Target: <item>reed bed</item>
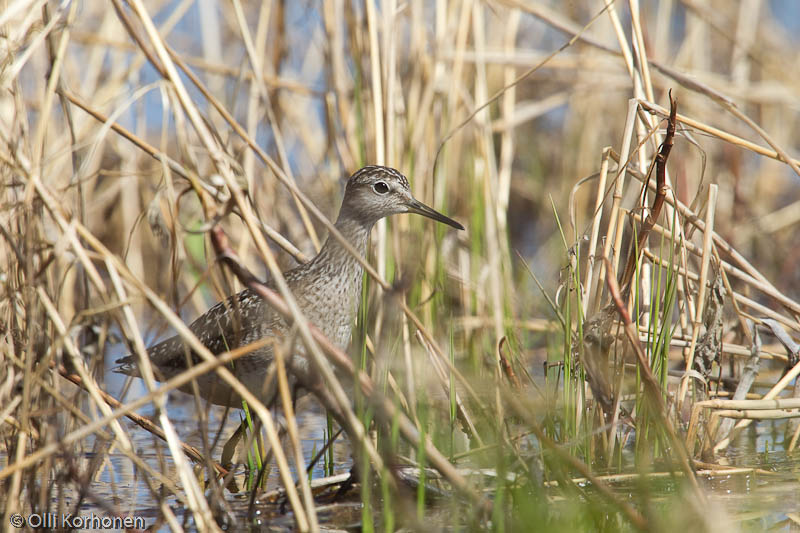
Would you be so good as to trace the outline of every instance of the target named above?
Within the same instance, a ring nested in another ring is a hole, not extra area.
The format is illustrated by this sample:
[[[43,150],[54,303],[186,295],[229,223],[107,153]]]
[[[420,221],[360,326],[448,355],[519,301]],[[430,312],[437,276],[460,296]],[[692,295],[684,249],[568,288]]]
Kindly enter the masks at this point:
[[[35,517],[83,517],[96,515],[128,529],[211,530],[261,526],[305,531],[354,526],[364,529],[621,530],[743,530],[797,525],[800,510],[789,501],[769,509],[727,504],[713,489],[718,479],[785,483],[764,461],[737,461],[729,448],[794,451],[799,437],[800,241],[796,5],[778,2],[702,0],[544,2],[524,1],[245,2],[112,0],[107,3],[16,0],[2,7],[0,265],[0,499],[5,525],[36,528]],[[346,176],[367,163],[393,166],[409,177],[416,197],[466,225],[458,234],[409,215],[382,221],[374,231],[361,307],[349,354],[335,348],[281,295],[258,283],[314,256],[331,227]],[[280,356],[275,373],[282,393],[275,405],[261,405],[227,369],[259,343],[214,357],[184,325],[213,304],[248,285],[293,323],[323,381],[311,401],[293,402]],[[144,388],[134,393],[108,373],[115,357],[138,352],[172,331],[179,334],[204,362],[163,384],[144,368]],[[169,394],[209,371],[239,389],[248,406],[242,415],[209,407],[200,395]],[[244,438],[222,446],[240,419],[248,421]],[[345,432],[324,413],[324,407],[344,411]],[[772,432],[764,445],[753,444],[753,425]]]

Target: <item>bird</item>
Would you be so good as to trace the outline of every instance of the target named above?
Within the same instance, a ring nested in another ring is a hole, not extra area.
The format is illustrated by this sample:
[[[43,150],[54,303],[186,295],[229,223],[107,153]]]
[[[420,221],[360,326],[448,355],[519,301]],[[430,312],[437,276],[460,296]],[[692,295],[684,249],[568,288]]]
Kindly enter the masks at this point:
[[[329,236],[313,260],[282,273],[303,315],[312,323],[337,347],[345,351],[348,347],[362,289],[363,267],[334,236]],[[378,220],[394,214],[415,213],[464,231],[464,226],[414,198],[407,177],[391,167],[373,165],[363,167],[349,177],[335,227],[362,258],[366,255],[371,229]],[[291,331],[291,324],[252,290],[245,289],[213,306],[191,323],[188,329],[215,355],[270,337],[283,338]],[[271,406],[277,393],[276,380],[267,378],[274,361],[272,342],[234,361],[232,372],[263,404]],[[181,337],[176,335],[147,348],[147,352],[157,380],[165,381],[187,370],[190,364],[199,364],[202,358],[187,347]],[[201,396],[211,404],[232,407],[242,407],[242,399],[212,371],[196,379]],[[303,393],[303,383],[313,378],[302,342],[296,342],[286,362],[293,391]],[[139,377],[138,358],[133,354],[117,360],[113,372]],[[193,389],[190,383],[179,389],[191,394]],[[265,285],[275,291],[275,284],[268,280]]]

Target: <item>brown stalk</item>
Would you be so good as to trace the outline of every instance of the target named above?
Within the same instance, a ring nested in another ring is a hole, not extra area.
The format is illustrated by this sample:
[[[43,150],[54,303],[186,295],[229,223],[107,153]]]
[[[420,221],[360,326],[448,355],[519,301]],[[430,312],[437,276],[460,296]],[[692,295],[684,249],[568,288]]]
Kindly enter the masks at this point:
[[[522,388],[519,380],[512,366],[504,353],[504,349],[507,345],[507,340],[505,336],[500,339],[500,341],[497,346],[498,357],[500,362],[501,368],[506,377],[513,388],[518,390]]]
[[[210,459],[207,460],[197,448],[188,444],[181,442],[180,445],[186,456],[196,462],[204,464],[208,461],[221,476],[226,476],[230,472],[217,462]],[[166,442],[167,440],[163,430],[148,419],[139,415],[134,412],[129,412],[124,415],[142,428]],[[58,370],[59,374],[69,381],[85,390],[86,386],[80,376],[70,372],[64,367],[59,365]],[[114,409],[119,409],[122,405],[117,399],[104,391],[100,390],[100,394],[104,401]],[[250,349],[241,354],[249,353]]]
[[[678,456],[679,464],[694,488],[698,498],[705,498],[699,487],[684,444],[678,437],[668,415],[667,407],[662,396],[662,389],[652,372],[646,355],[639,340],[637,332],[627,308],[622,298],[620,287],[612,273],[611,263],[607,258],[602,258],[606,262],[607,272],[606,281],[613,304],[623,323],[624,332],[627,337],[636,356],[644,387],[645,395],[657,417],[659,422],[666,433],[674,451]]]
[[[630,286],[639,256],[650,233],[659,217],[667,195],[666,174],[667,161],[673,145],[676,126],[677,102],[673,97],[670,89],[669,95],[670,103],[670,111],[665,138],[656,157],[656,194],[651,208],[640,230],[635,247],[631,250],[620,284],[623,294],[627,295],[630,291]]]

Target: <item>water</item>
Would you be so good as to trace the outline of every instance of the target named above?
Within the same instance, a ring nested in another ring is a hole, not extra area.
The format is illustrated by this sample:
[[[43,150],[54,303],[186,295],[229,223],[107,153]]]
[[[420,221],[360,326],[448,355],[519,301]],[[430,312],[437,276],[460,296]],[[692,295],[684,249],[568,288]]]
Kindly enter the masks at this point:
[[[128,516],[143,517],[149,527],[155,524],[161,512],[159,508],[162,497],[154,493],[126,456],[115,448],[108,453],[108,459],[95,476],[92,485],[93,493],[99,501],[113,502],[118,512]],[[207,417],[207,434],[209,441],[205,443],[193,396],[179,392],[172,392],[167,403],[168,417],[182,441],[196,447],[199,451],[209,450],[212,458],[219,461],[223,452],[223,447],[240,423],[241,410],[201,404]],[[217,502],[220,520],[237,528],[245,524],[266,524],[291,526],[294,522],[290,507],[282,501],[257,503],[251,521],[249,517],[250,492],[246,490],[248,481],[243,465],[237,465],[234,478],[238,492],[224,491],[224,502]],[[306,395],[297,402],[297,421],[304,459],[309,460],[324,446],[327,418],[318,404]],[[175,473],[174,461],[166,444],[127,419],[123,420],[138,456],[155,470],[164,472],[182,488]],[[341,436],[333,447],[334,474],[349,472],[352,462],[349,446]],[[192,513],[173,495],[168,495],[164,501],[174,511],[180,523],[185,519],[192,523]],[[262,489],[268,492],[282,486],[274,459]],[[134,378],[127,396],[129,400],[146,393],[142,380]],[[105,381],[111,391],[121,388],[126,377],[109,373]],[[86,505],[79,510],[83,514],[93,513],[103,515],[106,511],[98,506]],[[312,470],[312,478],[324,478],[323,461],[319,460]],[[288,441],[284,441],[284,449],[292,469],[292,477],[296,480],[297,474],[288,445]],[[138,414],[147,417],[154,417],[154,407],[150,404],[139,410]],[[324,513],[332,520],[341,518],[341,513],[331,508]],[[215,502],[215,496],[208,489],[205,494],[210,502]],[[162,524],[156,531],[169,531],[168,524]]]
[[[800,500],[796,496],[800,490],[800,455],[786,452],[786,422],[766,421],[753,425],[739,435],[721,459],[730,466],[749,470],[736,473],[701,473],[697,479],[707,495],[708,514],[743,531],[790,531],[795,517],[800,515]],[[190,512],[183,501],[156,483],[151,488],[132,462],[114,446],[110,448],[93,438],[88,438],[71,450],[78,455],[77,469],[84,473],[91,461],[96,460],[101,464],[83,487],[56,477],[49,512],[104,516],[117,515],[144,518],[147,527],[156,526],[154,531],[168,531],[171,527],[158,521],[167,506],[188,531],[196,529]],[[294,519],[290,506],[280,497],[269,501],[262,497],[250,514],[250,494],[247,490],[215,492],[207,488],[206,496],[221,523],[231,530],[242,529],[280,531],[293,529]],[[603,478],[617,497],[640,508],[645,500],[647,508],[671,517],[680,509],[683,478],[648,471],[646,500],[642,499],[643,482],[634,476],[611,476]],[[181,499],[186,496],[175,472],[174,462],[166,444],[124,418],[123,423],[140,458],[156,471],[163,472],[178,486]],[[168,416],[181,439],[201,450],[206,449],[193,397],[177,392],[170,394],[167,404]],[[327,420],[319,406],[307,396],[297,406],[303,457],[307,460],[323,447]],[[336,528],[357,527],[363,518],[359,493],[355,491],[342,501],[330,502],[330,495],[317,499],[319,520],[323,526]],[[201,406],[207,417],[211,456],[219,460],[225,442],[239,424],[240,411]],[[569,523],[577,508],[561,489],[551,487],[542,489],[550,518],[556,523]],[[428,503],[424,514],[431,525],[446,528],[460,517],[451,513],[454,499],[445,497]],[[341,436],[334,448],[334,473],[347,473],[351,465],[350,447]],[[105,375],[107,388],[115,394],[124,382],[117,374]],[[267,492],[281,486],[274,464],[264,486]],[[134,380],[128,400],[144,392],[141,380]],[[379,522],[381,508],[377,490],[373,490],[373,511]],[[247,483],[241,467],[234,479],[241,490]],[[589,497],[596,492],[590,483],[582,483],[580,491]],[[79,394],[80,408],[89,413],[87,396]],[[318,464],[311,473],[314,478],[324,477],[322,465]],[[139,413],[151,417],[154,412],[152,406],[145,406]],[[0,466],[8,463],[8,457],[0,457]],[[65,505],[61,510],[57,508],[59,500]],[[537,454],[535,446],[529,453]]]
[[[702,474],[698,480],[708,496],[709,509],[724,510],[723,516],[745,531],[758,531],[768,528],[786,529],[791,513],[800,513],[800,500],[794,496],[799,490],[800,461],[797,455],[783,452],[783,424],[776,422],[762,422],[741,433],[723,457],[731,466],[753,469],[746,473],[728,474]],[[110,502],[118,502],[123,511],[146,519],[149,526],[154,523],[159,514],[158,501],[124,455],[112,450],[106,465],[92,483],[92,489],[97,497]],[[256,504],[254,515],[249,515],[250,495],[246,490],[235,494],[225,492],[226,517],[232,529],[248,525],[254,530],[291,530],[295,524],[290,506],[283,501]],[[194,400],[187,395],[176,393],[169,398],[169,415],[177,432],[185,442],[203,449],[202,438],[194,412]],[[309,400],[300,407],[298,419],[302,441],[304,457],[308,459],[323,446],[326,418],[317,405]],[[322,524],[332,527],[354,526],[360,524],[362,508],[356,493],[349,500],[332,504],[319,503],[318,515]],[[174,472],[173,462],[165,445],[137,427],[131,427],[130,432],[141,457],[154,468],[161,469],[160,460],[164,461],[164,472]],[[223,408],[213,407],[207,411],[213,439],[218,427],[222,436],[212,450],[213,457],[220,458],[224,442],[238,424],[239,410],[226,413]],[[657,507],[660,502],[673,502],[680,488],[680,479],[656,475],[648,482],[650,499]],[[618,496],[636,502],[642,481],[631,477],[618,481],[612,479],[608,482]],[[341,437],[335,451],[337,473],[348,472],[351,463],[349,447]],[[192,516],[175,497],[168,497],[166,501],[181,521]],[[277,470],[273,467],[266,485],[267,492],[280,486]],[[88,505],[80,511],[102,514],[102,509]],[[321,466],[317,465],[312,474],[317,478],[324,476]],[[239,487],[245,486],[242,470],[236,478]],[[168,527],[163,525],[156,530],[167,531]],[[429,509],[435,517],[436,509]]]

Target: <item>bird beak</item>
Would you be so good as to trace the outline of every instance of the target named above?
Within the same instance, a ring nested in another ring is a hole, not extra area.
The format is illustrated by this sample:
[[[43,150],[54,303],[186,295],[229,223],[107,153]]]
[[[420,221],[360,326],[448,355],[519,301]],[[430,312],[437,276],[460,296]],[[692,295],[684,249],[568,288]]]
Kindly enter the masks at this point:
[[[424,204],[413,198],[406,203],[408,212],[418,214],[446,224],[457,229],[462,230],[466,229],[461,224],[450,218],[440,213]]]

